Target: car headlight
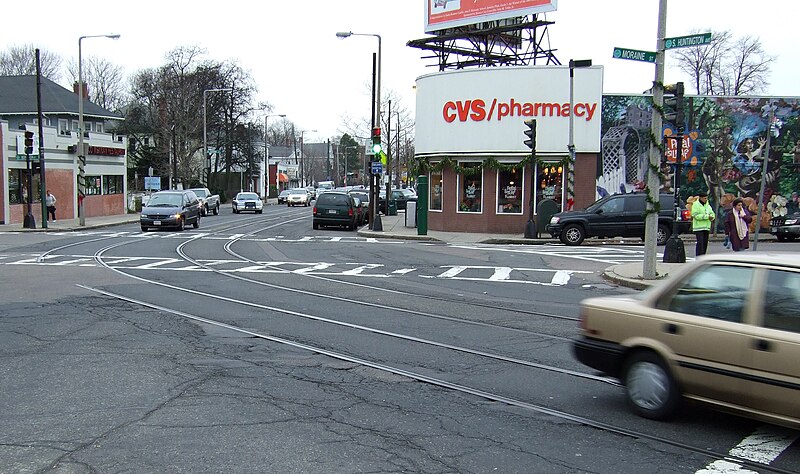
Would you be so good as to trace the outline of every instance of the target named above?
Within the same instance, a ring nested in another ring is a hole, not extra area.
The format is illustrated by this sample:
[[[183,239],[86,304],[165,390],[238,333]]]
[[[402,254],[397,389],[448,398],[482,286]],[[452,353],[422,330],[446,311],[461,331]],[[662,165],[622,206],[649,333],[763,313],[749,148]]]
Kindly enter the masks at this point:
[[[797,224],[798,219],[788,219],[784,221],[785,226],[786,225],[792,225]]]
[[[182,217],[183,216],[179,213],[176,213],[173,217],[176,219],[180,220]]]
[[[550,224],[556,224],[560,221],[560,217],[556,216],[552,216],[550,220]]]

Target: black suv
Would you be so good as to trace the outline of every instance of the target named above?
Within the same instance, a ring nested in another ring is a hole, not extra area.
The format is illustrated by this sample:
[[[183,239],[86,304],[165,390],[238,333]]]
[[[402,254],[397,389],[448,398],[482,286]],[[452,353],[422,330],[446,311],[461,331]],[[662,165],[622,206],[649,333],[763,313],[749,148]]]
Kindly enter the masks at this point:
[[[584,210],[563,212],[553,215],[546,229],[554,237],[558,237],[565,245],[579,245],[588,237],[606,238],[611,237],[637,237],[644,238],[645,228],[645,193],[614,194],[601,198]],[[671,234],[674,214],[674,196],[670,194],[660,194],[660,210],[658,218],[657,239],[658,245],[664,245]],[[679,234],[690,231],[691,223],[681,202],[682,217],[678,224]]]
[[[770,220],[770,233],[776,237],[778,241],[792,241],[800,237],[800,212],[795,212],[786,216],[775,217]]]
[[[355,230],[357,226],[357,211],[354,198],[348,194],[341,192],[328,191],[318,195],[313,208],[313,217],[312,226],[315,231],[321,226],[343,226],[349,230]]]

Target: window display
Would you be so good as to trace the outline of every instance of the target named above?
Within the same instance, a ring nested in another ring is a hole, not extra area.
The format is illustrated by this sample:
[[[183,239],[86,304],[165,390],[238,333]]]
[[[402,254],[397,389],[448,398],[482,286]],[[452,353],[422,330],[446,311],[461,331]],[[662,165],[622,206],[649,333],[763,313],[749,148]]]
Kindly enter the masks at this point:
[[[459,206],[458,210],[461,212],[474,212],[478,213],[482,212],[482,171],[480,163],[465,163],[459,165],[463,168],[468,170],[473,169],[478,170],[473,172],[469,172],[459,175]]]
[[[440,170],[439,172],[431,172],[429,182],[430,194],[430,202],[429,209],[441,211],[442,209],[442,174]]]
[[[497,201],[498,207],[497,212],[503,214],[522,214],[522,198],[523,194],[522,177],[522,172],[515,169],[508,171],[498,170],[498,189]]]

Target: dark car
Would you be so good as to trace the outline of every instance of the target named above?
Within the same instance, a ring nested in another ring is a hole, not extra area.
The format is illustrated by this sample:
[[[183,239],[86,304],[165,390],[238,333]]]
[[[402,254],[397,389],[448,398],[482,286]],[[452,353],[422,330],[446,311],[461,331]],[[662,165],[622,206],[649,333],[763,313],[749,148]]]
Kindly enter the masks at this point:
[[[637,237],[644,238],[645,230],[645,204],[646,192],[610,195],[602,198],[583,210],[562,212],[553,215],[546,229],[553,237],[558,237],[565,245],[579,245],[588,237],[608,238],[613,237]],[[674,196],[670,194],[660,194],[660,210],[658,218],[657,239],[658,245],[664,245],[672,232],[674,209]],[[690,231],[691,223],[688,213],[681,203],[681,219],[678,223],[678,233],[684,233]]]
[[[352,191],[349,191],[348,194],[358,199],[362,216],[361,223],[360,225],[363,225],[369,222],[369,206],[370,202],[369,197],[369,193],[365,190],[356,190]]]
[[[277,198],[277,203],[280,204],[286,204],[287,202],[288,197],[291,191],[287,189],[280,192]]]
[[[791,241],[800,237],[800,211],[786,216],[773,217],[770,221],[770,233],[775,236],[780,241]]]
[[[322,226],[342,226],[350,230],[355,230],[357,223],[357,212],[355,199],[351,196],[345,193],[333,191],[329,191],[322,194],[318,195],[313,208],[313,221],[312,226],[315,230]]]
[[[146,206],[142,208],[140,219],[141,229],[144,233],[150,228],[174,228],[183,231],[186,225],[191,223],[194,228],[198,228],[201,215],[200,203],[195,193],[189,190],[182,191],[159,191],[150,196]]]
[[[392,189],[390,198],[396,202],[396,206],[398,210],[406,210],[408,201],[417,201],[417,194],[411,189],[403,188],[401,189]],[[386,204],[386,194],[385,190],[382,190],[379,196],[379,204],[381,212],[387,215]]]

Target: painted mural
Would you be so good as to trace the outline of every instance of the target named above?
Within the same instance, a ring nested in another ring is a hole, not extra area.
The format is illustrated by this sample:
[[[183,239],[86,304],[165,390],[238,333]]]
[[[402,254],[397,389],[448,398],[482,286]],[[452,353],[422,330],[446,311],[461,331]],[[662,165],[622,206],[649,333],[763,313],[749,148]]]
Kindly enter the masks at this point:
[[[701,191],[707,191],[712,202],[720,211],[728,210],[735,197],[741,197],[754,215],[758,209],[758,195],[761,184],[764,157],[768,155],[761,225],[766,228],[772,216],[782,216],[800,209],[800,98],[730,97],[686,97],[687,121],[681,156],[683,165],[681,195],[688,202]],[[608,95],[603,97],[601,152],[601,164],[597,181],[597,198],[605,195],[643,189],[648,167],[648,143],[652,113],[650,96]],[[677,144],[675,139],[666,141],[665,155],[662,159],[662,172],[667,179],[662,182],[662,192],[672,192],[673,166],[677,158]],[[674,136],[674,127],[668,123],[663,127],[665,137]],[[772,115],[772,127],[767,127]]]

